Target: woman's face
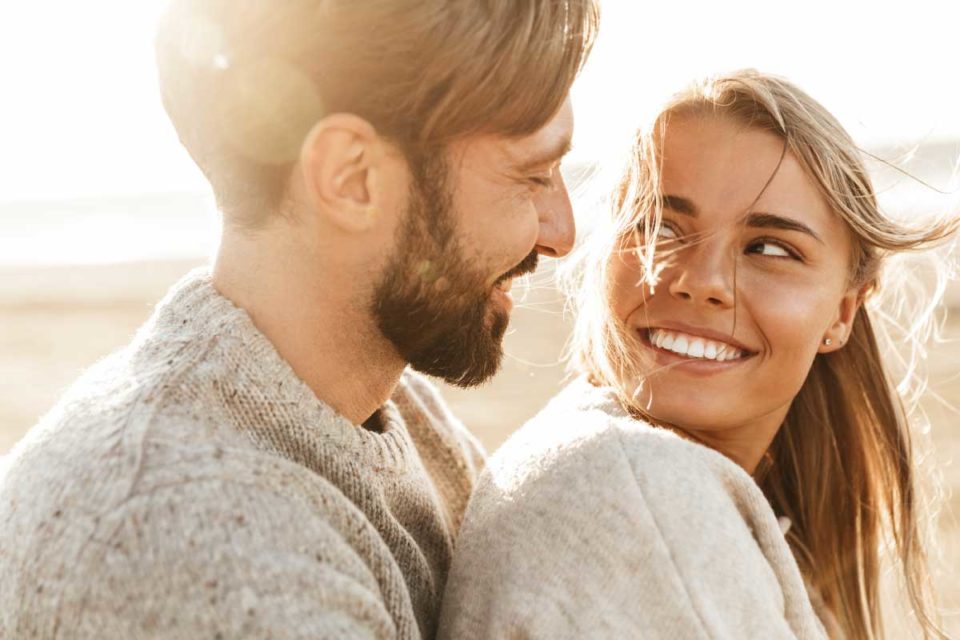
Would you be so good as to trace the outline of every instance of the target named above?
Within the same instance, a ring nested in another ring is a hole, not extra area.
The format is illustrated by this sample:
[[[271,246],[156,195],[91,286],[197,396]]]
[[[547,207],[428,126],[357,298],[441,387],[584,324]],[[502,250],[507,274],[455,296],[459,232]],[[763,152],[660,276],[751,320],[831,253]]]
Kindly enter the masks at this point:
[[[768,446],[803,383],[817,353],[836,350],[847,337],[857,306],[857,294],[848,287],[851,235],[789,151],[778,168],[784,144],[779,136],[717,116],[685,116],[670,120],[662,146],[662,193],[665,203],[656,259],[665,264],[654,292],[637,282],[642,278],[635,252],[629,249],[611,257],[611,309],[628,328],[632,347],[638,350],[637,362],[653,364],[642,371],[647,381],[640,398],[653,418],[676,426],[710,443],[724,441],[732,447]]]

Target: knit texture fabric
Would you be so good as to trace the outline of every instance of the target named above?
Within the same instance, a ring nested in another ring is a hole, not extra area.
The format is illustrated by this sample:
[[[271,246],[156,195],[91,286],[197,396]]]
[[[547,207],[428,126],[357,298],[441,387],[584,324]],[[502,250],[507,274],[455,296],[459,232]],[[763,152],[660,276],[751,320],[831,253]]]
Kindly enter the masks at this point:
[[[215,290],[208,269],[199,269],[175,285],[128,347],[91,368],[8,456],[0,486],[0,638],[168,639],[177,638],[433,638],[455,535],[484,455],[480,447],[450,414],[435,390],[420,376],[405,371],[392,399],[380,411],[381,433],[353,425],[317,398],[243,311]]]
[[[491,457],[467,509],[443,604],[439,637],[453,639],[550,638],[643,638],[647,640],[734,640],[826,637],[806,592],[802,577],[775,515],[758,486],[739,466],[715,451],[639,421],[625,413],[611,389],[595,388],[582,378],[575,381]]]

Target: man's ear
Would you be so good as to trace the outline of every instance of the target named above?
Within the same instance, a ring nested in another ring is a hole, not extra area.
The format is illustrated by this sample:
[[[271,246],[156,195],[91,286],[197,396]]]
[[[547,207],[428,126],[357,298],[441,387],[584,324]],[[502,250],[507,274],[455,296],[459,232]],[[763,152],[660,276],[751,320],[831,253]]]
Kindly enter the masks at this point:
[[[836,316],[834,321],[823,335],[818,351],[820,353],[829,353],[840,349],[848,340],[853,328],[853,323],[866,295],[867,286],[859,288],[852,288],[846,292],[840,301]]]
[[[317,122],[308,134],[301,148],[300,165],[308,201],[317,215],[322,215],[331,223],[347,232],[365,231],[374,225],[378,214],[373,185],[376,180],[384,146],[375,129],[367,120],[351,114],[333,114]]]

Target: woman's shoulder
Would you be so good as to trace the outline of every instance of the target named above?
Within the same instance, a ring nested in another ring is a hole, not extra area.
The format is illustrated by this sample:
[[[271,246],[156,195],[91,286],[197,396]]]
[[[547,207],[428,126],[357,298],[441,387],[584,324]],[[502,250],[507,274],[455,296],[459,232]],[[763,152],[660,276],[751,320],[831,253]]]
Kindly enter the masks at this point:
[[[732,462],[712,450],[635,419],[621,409],[612,392],[577,379],[493,455],[471,499],[459,538],[444,600],[441,637],[502,637],[505,629],[523,629],[538,637],[636,636],[703,637],[704,625],[717,631],[706,635],[752,637],[788,637],[776,567],[789,566],[789,552],[769,506],[753,480]]]
[[[633,417],[623,409],[613,389],[594,386],[584,378],[578,378],[571,383],[538,414],[508,439],[489,459],[487,473],[499,492],[528,492],[534,487],[556,484],[566,487],[576,486],[592,492],[603,486],[615,484],[614,490],[623,491],[622,483],[629,478],[643,490],[680,491],[693,486],[703,489],[705,482],[726,486],[730,479],[753,482],[736,464],[713,450],[682,438],[670,430],[654,426]],[[609,473],[614,468],[621,469],[624,475]]]

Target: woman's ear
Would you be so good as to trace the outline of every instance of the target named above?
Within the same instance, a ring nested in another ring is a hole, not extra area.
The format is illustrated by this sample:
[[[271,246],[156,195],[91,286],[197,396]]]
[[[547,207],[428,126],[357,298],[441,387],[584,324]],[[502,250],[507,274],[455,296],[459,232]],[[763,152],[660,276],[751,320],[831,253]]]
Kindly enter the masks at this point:
[[[332,224],[347,232],[360,232],[368,230],[375,224],[378,213],[374,186],[383,156],[383,143],[373,126],[365,120],[352,114],[333,114],[317,122],[308,134],[301,148],[300,166],[307,199],[315,214],[322,216]]]
[[[841,299],[837,311],[836,317],[823,336],[817,352],[821,353],[828,353],[839,350],[847,342],[852,331],[856,315],[863,303],[867,292],[867,286],[859,288],[853,288],[847,291]]]

